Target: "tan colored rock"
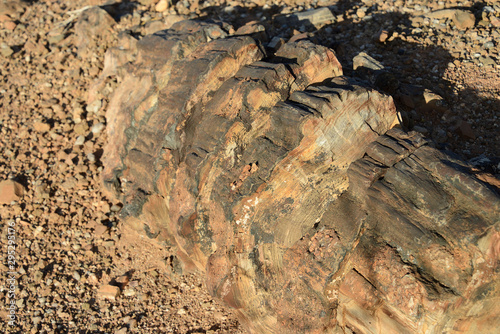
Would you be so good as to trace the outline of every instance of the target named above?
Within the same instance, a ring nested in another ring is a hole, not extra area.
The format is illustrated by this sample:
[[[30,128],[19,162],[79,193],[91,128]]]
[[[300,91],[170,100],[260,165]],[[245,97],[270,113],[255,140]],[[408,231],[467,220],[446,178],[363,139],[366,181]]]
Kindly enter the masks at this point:
[[[19,1],[3,1],[1,2],[0,3],[0,15],[7,15],[11,17],[12,18],[18,18],[24,11],[25,4],[23,2]]]
[[[384,67],[380,62],[376,60],[365,52],[361,52],[353,58],[353,68],[354,70],[358,70],[360,68],[364,68],[368,69],[372,71],[379,71],[384,69]]]
[[[14,52],[14,50],[7,45],[8,44],[2,43],[0,45],[0,53],[1,53],[3,57],[10,57]]]
[[[169,5],[169,1],[167,0],[161,0],[156,4],[155,9],[158,12],[162,12],[168,9]]]
[[[46,52],[47,50],[45,46],[42,41],[40,41],[37,43],[31,42],[33,41],[29,41],[24,45],[24,49],[28,52],[32,54],[42,54]]]
[[[164,19],[165,24],[165,28],[163,29],[168,29],[172,27],[175,23],[185,20],[185,17],[179,15],[169,14],[171,15],[166,15]]]
[[[358,10],[357,8],[356,15],[360,18],[362,18],[366,16],[366,12],[365,9],[359,8]]]
[[[123,287],[127,285],[130,279],[131,278],[127,275],[124,275],[120,276],[116,278],[116,282],[120,284]]]
[[[425,18],[426,17],[434,19],[450,19],[454,17],[457,10],[455,9],[440,9],[442,10],[438,10],[425,14]]]
[[[111,28],[115,22],[113,18],[103,9],[97,6],[87,9],[81,13],[76,22],[74,27],[75,33],[75,44],[78,49],[79,56],[86,56],[89,51],[89,47],[90,43],[94,43],[99,38],[106,38],[111,36]]]
[[[388,31],[386,30],[382,30],[378,32],[375,37],[375,40],[381,43],[383,43],[388,39],[390,35]]]
[[[113,286],[108,284],[100,287],[96,295],[100,298],[112,300],[116,300],[116,299],[120,293],[120,288],[116,286]]]
[[[149,35],[162,30],[166,29],[166,25],[164,21],[162,20],[153,20],[155,21],[150,21],[146,23],[145,28],[145,33]]]
[[[474,27],[475,22],[475,18],[474,14],[468,11],[460,10],[456,10],[453,17],[452,18],[455,25],[458,29],[463,30],[468,29]]]
[[[2,14],[0,14],[0,23],[4,23],[10,21],[11,21],[11,19],[8,15]]]
[[[114,334],[127,334],[128,332],[128,331],[127,327],[124,327],[120,329],[115,331]]]
[[[36,122],[33,124],[34,130],[40,133],[44,133],[49,131],[50,129],[50,125],[46,123],[40,122]]]
[[[492,16],[490,18],[490,22],[493,26],[498,28],[499,26],[500,28],[500,19],[498,17]]]
[[[23,197],[24,193],[24,187],[19,183],[13,180],[5,180],[0,182],[0,204],[9,204],[14,201],[19,201]]]
[[[5,22],[4,23],[4,28],[8,30],[12,31],[16,28],[17,24],[15,22],[11,21],[7,21]]]
[[[261,23],[257,21],[251,21],[236,30],[235,35],[249,35],[253,37],[255,39],[265,43],[268,40],[264,25],[259,24]]]

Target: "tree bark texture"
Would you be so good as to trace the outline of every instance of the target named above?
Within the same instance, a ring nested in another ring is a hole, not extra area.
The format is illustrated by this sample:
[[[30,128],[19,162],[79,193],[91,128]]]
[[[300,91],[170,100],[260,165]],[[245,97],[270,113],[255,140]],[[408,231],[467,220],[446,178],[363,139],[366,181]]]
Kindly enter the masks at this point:
[[[287,43],[273,54],[268,54],[258,41],[248,35],[229,35],[222,25],[183,20],[168,30],[145,37],[137,43],[137,59],[120,68],[123,78],[107,109],[108,142],[103,158],[104,182],[109,190],[125,204],[122,212],[125,224],[175,252],[178,272],[198,271],[205,275],[208,291],[235,309],[244,325],[253,333],[485,333],[499,329],[499,267],[500,245],[498,188],[484,177],[479,177],[464,163],[436,150],[420,133],[403,131],[397,127],[396,109],[391,96],[378,92],[361,82],[343,76],[341,66],[332,50],[306,41]]]

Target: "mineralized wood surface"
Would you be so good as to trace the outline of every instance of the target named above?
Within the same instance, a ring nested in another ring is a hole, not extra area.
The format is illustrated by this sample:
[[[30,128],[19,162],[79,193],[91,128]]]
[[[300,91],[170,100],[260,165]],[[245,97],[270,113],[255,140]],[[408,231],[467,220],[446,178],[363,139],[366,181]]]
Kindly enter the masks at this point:
[[[120,70],[126,73],[107,110],[108,142],[104,156],[104,181],[110,191],[124,202],[123,216],[126,224],[175,252],[182,271],[199,271],[205,275],[208,291],[236,309],[246,327],[254,333],[492,333],[498,326],[500,233],[498,189],[474,175],[468,166],[437,150],[419,134],[395,129],[396,111],[392,98],[345,76],[333,50],[304,41],[284,44],[275,54],[268,54],[252,36],[229,36],[222,25],[183,20],[168,30],[148,36],[137,43],[137,59]]]

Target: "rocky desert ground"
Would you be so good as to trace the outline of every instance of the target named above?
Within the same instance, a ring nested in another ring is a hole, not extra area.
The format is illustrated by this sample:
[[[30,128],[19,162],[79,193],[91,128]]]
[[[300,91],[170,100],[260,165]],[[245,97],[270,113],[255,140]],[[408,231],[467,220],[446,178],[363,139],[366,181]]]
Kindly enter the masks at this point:
[[[176,263],[169,250],[141,239],[121,224],[120,214],[123,204],[109,197],[102,187],[101,173],[104,169],[101,160],[106,139],[106,112],[108,103],[121,78],[118,65],[133,60],[134,53],[119,50],[133,50],[135,43],[146,35],[162,30],[183,19],[220,20],[228,23],[227,30],[232,33],[241,28],[269,34],[267,47],[273,48],[291,39],[307,39],[334,49],[346,75],[355,75],[352,69],[360,52],[366,53],[388,72],[389,79],[380,88],[390,91],[391,79],[409,87],[405,94],[399,93],[396,100],[403,126],[421,133],[433,140],[434,145],[498,177],[500,166],[499,118],[500,114],[500,4],[495,1],[378,1],[291,0],[275,1],[162,0],[114,1],[85,0],[65,1],[0,1],[0,220],[2,245],[0,331],[12,333],[245,333],[232,310],[211,297],[205,290],[203,279],[195,274],[179,275]]]

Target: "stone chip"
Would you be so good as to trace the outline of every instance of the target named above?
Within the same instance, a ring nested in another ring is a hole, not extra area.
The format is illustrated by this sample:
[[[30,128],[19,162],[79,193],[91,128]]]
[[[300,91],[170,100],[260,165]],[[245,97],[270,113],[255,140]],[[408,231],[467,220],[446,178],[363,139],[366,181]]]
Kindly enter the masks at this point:
[[[0,182],[0,204],[9,204],[14,201],[19,201],[23,197],[24,193],[24,187],[19,183],[13,180],[5,180]]]
[[[112,285],[107,284],[100,287],[97,293],[98,297],[101,298],[111,300],[116,300],[116,299],[120,293],[120,288]]]

